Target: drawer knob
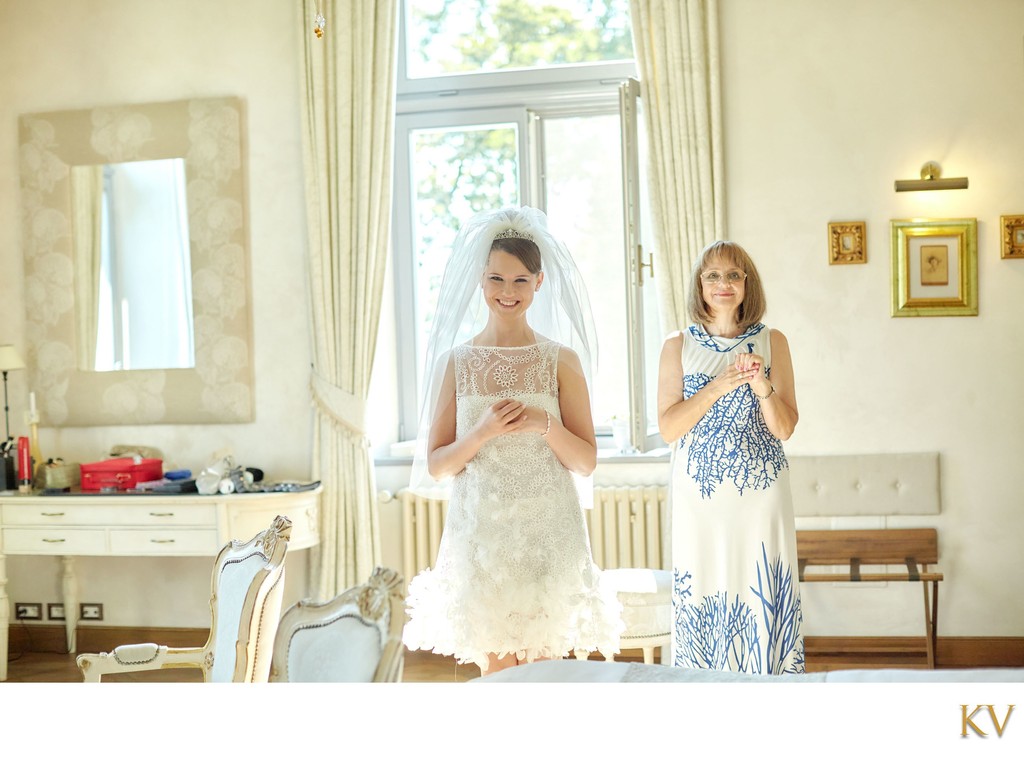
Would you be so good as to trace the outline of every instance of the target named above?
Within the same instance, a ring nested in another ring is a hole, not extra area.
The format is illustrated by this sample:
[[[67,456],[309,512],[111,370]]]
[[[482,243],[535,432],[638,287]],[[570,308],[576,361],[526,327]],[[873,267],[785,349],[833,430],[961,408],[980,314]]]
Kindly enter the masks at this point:
[[[162,544],[170,544],[176,541],[173,539],[151,539],[151,543]]]
[[[150,512],[150,516],[157,517],[173,517],[175,513],[171,512]]]
[[[61,538],[59,539],[45,538],[41,541],[48,543],[62,543],[66,541],[66,539]]]
[[[65,513],[61,512],[56,513],[42,512],[42,516],[47,517],[60,517],[64,516]]]

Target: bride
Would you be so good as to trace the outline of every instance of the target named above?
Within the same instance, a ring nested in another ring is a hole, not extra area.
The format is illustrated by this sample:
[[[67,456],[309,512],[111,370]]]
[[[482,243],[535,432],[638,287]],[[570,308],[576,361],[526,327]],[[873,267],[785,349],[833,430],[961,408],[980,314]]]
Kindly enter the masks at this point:
[[[428,352],[429,382],[424,401],[412,488],[445,483],[450,489],[448,512],[436,564],[410,582],[405,643],[411,649],[428,649],[479,665],[482,675],[534,660],[564,657],[574,650],[618,652],[621,608],[612,590],[604,588],[592,559],[575,476],[588,477],[596,467],[596,444],[588,390],[595,345],[587,294],[570,254],[548,231],[544,213],[529,207],[512,207],[476,215],[459,231],[446,270]]]

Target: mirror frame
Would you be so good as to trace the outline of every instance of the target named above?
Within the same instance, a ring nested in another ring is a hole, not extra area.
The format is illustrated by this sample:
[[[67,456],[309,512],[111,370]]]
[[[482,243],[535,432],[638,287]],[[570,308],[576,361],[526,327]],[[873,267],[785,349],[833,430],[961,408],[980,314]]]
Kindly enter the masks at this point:
[[[40,424],[47,426],[88,426],[196,423],[236,423],[252,421],[254,409],[247,208],[245,202],[242,104],[239,98],[209,98],[23,115],[19,121],[27,351],[31,386],[39,400]],[[75,278],[70,168],[74,166],[185,157],[191,253],[196,364],[193,369],[82,371],[76,353],[84,349],[76,338]]]

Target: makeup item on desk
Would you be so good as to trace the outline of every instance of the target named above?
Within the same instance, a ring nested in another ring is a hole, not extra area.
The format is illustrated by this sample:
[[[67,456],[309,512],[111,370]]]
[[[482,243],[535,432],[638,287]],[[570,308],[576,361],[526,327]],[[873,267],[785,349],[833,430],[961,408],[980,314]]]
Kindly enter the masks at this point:
[[[51,458],[44,464],[39,465],[36,470],[36,476],[35,487],[48,490],[57,489],[68,489],[80,485],[80,463],[66,463],[60,458]]]
[[[197,488],[195,479],[171,480],[164,478],[168,482],[152,487],[151,492],[155,494],[166,494],[197,493]]]
[[[105,492],[109,489],[124,491],[136,489],[138,483],[160,480],[162,476],[162,460],[137,457],[121,457],[80,465],[82,491],[98,491]]]
[[[32,469],[29,439],[25,436],[18,437],[18,472],[19,492],[24,493],[30,493],[32,489]]]
[[[10,451],[10,446],[5,445],[0,447],[0,491],[14,491],[16,482],[16,459],[14,454]]]

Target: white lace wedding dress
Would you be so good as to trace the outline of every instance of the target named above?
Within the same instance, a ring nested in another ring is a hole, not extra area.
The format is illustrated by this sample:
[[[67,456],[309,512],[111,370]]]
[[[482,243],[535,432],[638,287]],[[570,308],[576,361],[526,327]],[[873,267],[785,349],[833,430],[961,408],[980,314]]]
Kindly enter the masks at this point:
[[[446,521],[435,568],[423,571],[411,581],[407,600],[410,618],[403,636],[409,649],[428,649],[485,667],[488,653],[516,655],[520,660],[564,657],[576,649],[617,653],[622,611],[614,591],[602,587],[599,570],[594,566],[576,481],[538,433],[511,433],[490,440],[453,480]],[[560,344],[551,341],[515,348],[460,345],[454,348],[458,438],[466,434],[490,405],[503,398],[515,398],[560,419],[557,373]]]

